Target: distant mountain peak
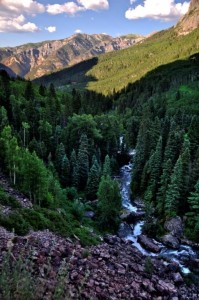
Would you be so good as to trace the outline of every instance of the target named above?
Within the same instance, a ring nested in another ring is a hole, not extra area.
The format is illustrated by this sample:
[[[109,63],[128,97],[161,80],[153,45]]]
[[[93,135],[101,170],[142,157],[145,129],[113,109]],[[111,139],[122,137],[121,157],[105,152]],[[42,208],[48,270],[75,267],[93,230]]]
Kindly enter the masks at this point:
[[[188,11],[182,19],[177,23],[176,27],[176,31],[177,31],[179,35],[185,35],[189,33],[199,27],[199,0],[192,0]]]

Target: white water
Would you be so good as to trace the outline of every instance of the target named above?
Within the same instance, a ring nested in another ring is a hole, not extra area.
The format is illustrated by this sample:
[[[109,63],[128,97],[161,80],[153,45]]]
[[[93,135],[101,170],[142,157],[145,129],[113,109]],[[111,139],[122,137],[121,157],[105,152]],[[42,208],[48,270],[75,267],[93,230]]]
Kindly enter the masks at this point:
[[[139,221],[135,224],[131,224],[132,231],[130,232],[128,231],[125,237],[126,240],[130,240],[133,244],[142,254],[151,256],[155,256],[159,255],[165,259],[169,259],[178,263],[181,268],[181,271],[186,274],[190,273],[190,271],[183,263],[183,257],[186,258],[192,256],[197,256],[197,255],[190,246],[185,245],[181,245],[179,250],[173,250],[166,247],[159,243],[158,244],[162,247],[160,254],[156,254],[148,251],[143,248],[137,240],[138,236],[142,233],[142,227],[144,223],[143,221]],[[120,173],[120,178],[121,186],[120,191],[122,199],[122,205],[124,209],[130,212],[137,212],[138,208],[133,203],[131,200],[131,188],[130,188],[132,168],[132,163],[130,163],[122,167]],[[136,152],[132,150],[132,156]]]

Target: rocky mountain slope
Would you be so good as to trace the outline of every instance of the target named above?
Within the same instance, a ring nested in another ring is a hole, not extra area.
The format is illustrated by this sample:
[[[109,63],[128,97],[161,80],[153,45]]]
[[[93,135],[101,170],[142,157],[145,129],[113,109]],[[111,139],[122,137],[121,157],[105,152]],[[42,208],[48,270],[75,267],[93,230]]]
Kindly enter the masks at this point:
[[[137,35],[129,35],[116,38],[103,34],[95,34],[91,35],[85,34],[76,34],[68,38],[62,40],[46,41],[35,44],[26,44],[21,46],[10,48],[0,48],[0,62],[11,69],[19,76],[33,79],[54,71],[62,69],[65,67],[70,66],[97,55],[108,52],[127,48],[141,41],[144,37]]]
[[[176,26],[176,31],[177,31],[179,35],[185,35],[189,33],[195,29],[199,27],[199,0],[192,0],[190,4],[189,10],[187,14],[180,20]]]

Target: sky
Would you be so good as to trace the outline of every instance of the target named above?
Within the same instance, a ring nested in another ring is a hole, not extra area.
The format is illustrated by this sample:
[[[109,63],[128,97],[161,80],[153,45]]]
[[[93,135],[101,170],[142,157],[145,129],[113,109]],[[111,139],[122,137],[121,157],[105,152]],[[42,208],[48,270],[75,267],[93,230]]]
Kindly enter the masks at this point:
[[[33,43],[48,40],[64,39],[76,33],[85,33],[89,34],[100,33],[108,34],[114,37],[131,33],[146,35],[173,26],[188,10],[190,1],[180,0],[67,0],[0,0],[0,47],[21,45],[27,43]]]

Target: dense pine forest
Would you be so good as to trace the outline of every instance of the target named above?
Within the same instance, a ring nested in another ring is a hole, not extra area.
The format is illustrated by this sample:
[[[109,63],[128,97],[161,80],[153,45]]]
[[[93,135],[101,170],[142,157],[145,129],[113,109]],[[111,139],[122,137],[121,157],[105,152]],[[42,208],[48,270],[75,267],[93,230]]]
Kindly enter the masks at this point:
[[[107,96],[90,91],[80,92],[74,89],[69,93],[56,90],[53,84],[46,88],[21,79],[12,79],[2,70],[0,76],[1,134],[0,143],[1,171],[7,176],[14,187],[22,192],[31,200],[34,210],[18,207],[8,216],[0,215],[1,225],[20,234],[26,233],[31,229],[43,229],[48,228],[65,236],[76,235],[85,243],[97,243],[97,237],[100,232],[117,230],[121,205],[118,183],[112,177],[118,174],[120,163],[117,156],[131,148],[136,148],[132,185],[133,196],[144,199],[146,212],[145,231],[150,235],[155,236],[163,234],[163,225],[166,219],[178,215],[185,220],[187,237],[198,241],[199,219],[199,179],[199,107],[198,98],[199,76],[198,72],[199,56],[195,54],[187,59],[176,61],[153,70],[140,80],[129,85],[120,92]],[[15,205],[2,189],[1,194],[1,204]],[[93,211],[95,215],[93,221],[85,217],[85,211]],[[90,234],[94,227],[96,233]],[[119,142],[123,136],[122,146]]]
[[[34,85],[29,81],[10,79],[5,71],[1,71],[0,77],[1,133],[0,143],[1,171],[7,176],[14,187],[22,192],[31,200],[34,209],[15,208],[9,216],[0,215],[0,224],[19,234],[25,234],[31,229],[49,229],[65,236],[77,235],[83,243],[93,243],[97,241],[95,235],[89,235],[93,226],[99,233],[99,228],[106,231],[114,231],[117,227],[121,204],[118,185],[110,176],[117,173],[118,167],[116,159],[119,148],[119,139],[123,129],[122,122],[112,110],[112,99],[89,92],[81,94],[74,89],[70,95],[55,90],[52,83],[49,88]],[[12,201],[1,189],[1,205],[12,205]],[[84,215],[86,210],[95,210],[95,222],[87,220]],[[99,205],[92,205],[93,200],[97,200],[97,195],[99,199]]]

